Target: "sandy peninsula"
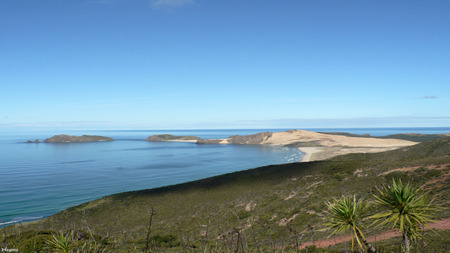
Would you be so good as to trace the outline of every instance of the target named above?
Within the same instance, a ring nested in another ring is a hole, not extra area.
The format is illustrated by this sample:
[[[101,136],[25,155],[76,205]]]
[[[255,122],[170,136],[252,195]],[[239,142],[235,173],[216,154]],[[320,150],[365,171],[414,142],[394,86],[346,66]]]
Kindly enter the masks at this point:
[[[287,146],[294,146],[298,147],[300,151],[304,153],[301,161],[304,162],[315,161],[327,159],[335,156],[353,153],[373,153],[387,151],[417,144],[416,142],[397,139],[382,139],[366,137],[352,137],[341,135],[325,134],[302,130],[290,130],[288,131],[274,133],[264,141],[264,144],[280,145]]]
[[[415,142],[397,139],[383,139],[363,137],[352,137],[341,135],[325,134],[302,130],[291,130],[287,131],[274,133],[264,141],[264,144],[291,146],[296,146],[304,155],[301,160],[302,162],[322,160],[330,158],[335,156],[352,153],[371,153],[387,151],[418,144]]]
[[[263,132],[250,135],[237,135],[222,139],[203,139],[193,136],[177,136],[165,134],[163,135],[156,135],[148,137],[145,141],[164,141],[187,142],[194,142],[198,144],[222,144],[245,145],[270,145],[296,147],[303,153],[302,162],[322,160],[330,158],[335,156],[352,153],[370,153],[387,151],[417,144],[416,142],[392,138],[378,138],[363,136],[351,136],[335,134],[320,133],[303,130],[290,130],[279,132]]]
[[[339,155],[354,153],[369,153],[380,152],[397,149],[403,147],[418,144],[415,142],[398,139],[386,139],[366,137],[357,137],[341,135],[321,133],[303,130],[290,130],[281,132],[264,132],[251,135],[241,136],[232,136],[225,139],[218,139],[211,141],[211,143],[222,144],[234,144],[271,145],[297,147],[303,153],[302,162],[322,160],[330,158]],[[202,143],[208,143],[208,141],[203,140]]]

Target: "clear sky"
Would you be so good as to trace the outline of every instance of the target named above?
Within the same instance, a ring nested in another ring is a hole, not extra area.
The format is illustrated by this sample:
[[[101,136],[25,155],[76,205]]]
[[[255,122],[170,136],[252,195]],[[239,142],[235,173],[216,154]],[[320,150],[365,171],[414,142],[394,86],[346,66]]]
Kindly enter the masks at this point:
[[[271,0],[87,0],[70,1],[50,0],[44,1],[2,0],[0,6],[0,130],[27,129],[175,129],[198,128],[297,128],[330,127],[422,127],[450,126],[450,1],[427,1]]]

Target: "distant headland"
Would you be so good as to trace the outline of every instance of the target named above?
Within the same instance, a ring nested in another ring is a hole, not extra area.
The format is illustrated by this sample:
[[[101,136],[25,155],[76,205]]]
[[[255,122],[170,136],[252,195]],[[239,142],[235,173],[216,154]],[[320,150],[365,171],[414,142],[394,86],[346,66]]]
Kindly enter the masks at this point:
[[[167,134],[150,136],[144,140],[149,141],[155,141],[159,142],[164,141],[194,142],[198,144],[223,144],[246,145],[272,145],[296,147],[305,154],[302,158],[303,162],[309,161],[322,160],[336,156],[351,153],[372,153],[392,150],[407,146],[413,145],[423,141],[427,141],[447,136],[450,134],[434,135],[400,134],[389,136],[381,136],[359,135],[344,133],[322,133],[303,130],[290,130],[279,132],[263,132],[250,135],[236,135],[221,139],[204,139],[194,136],[176,136]]]
[[[145,139],[145,141],[157,142],[168,141],[191,142],[196,142],[201,139],[200,137],[192,136],[178,136],[167,134],[162,134],[160,135],[152,135]]]

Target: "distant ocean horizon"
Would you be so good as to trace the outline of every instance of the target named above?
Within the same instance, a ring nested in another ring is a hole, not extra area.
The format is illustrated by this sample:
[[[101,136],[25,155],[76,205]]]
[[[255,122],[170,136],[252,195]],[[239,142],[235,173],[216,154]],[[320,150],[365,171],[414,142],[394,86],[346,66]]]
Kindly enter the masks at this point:
[[[143,140],[149,136],[158,134],[193,135],[206,139],[217,138],[224,138],[234,135],[246,135],[269,131],[276,132],[290,129],[204,129],[200,130],[58,130],[0,132],[0,226],[46,217],[69,207],[116,193],[153,188],[182,183],[228,173],[267,165],[297,162],[301,160],[302,154],[297,148],[251,145],[198,145],[194,143],[168,142],[147,142]],[[346,132],[356,134],[369,134],[373,136],[380,136],[403,133],[441,134],[450,132],[450,127],[406,127],[404,128],[305,128],[304,130],[323,132]],[[28,140],[42,140],[57,134],[81,135],[86,134],[107,136],[116,140],[112,142],[80,143],[24,143]]]

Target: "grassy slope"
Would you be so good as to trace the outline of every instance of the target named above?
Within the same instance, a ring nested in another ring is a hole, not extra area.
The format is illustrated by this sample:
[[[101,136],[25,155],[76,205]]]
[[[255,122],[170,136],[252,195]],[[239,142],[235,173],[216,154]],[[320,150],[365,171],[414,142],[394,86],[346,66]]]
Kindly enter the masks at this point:
[[[102,237],[112,251],[121,252],[141,251],[144,247],[148,226],[149,213],[152,206],[156,212],[152,224],[152,246],[165,252],[193,249],[215,248],[218,252],[237,247],[238,237],[241,247],[264,251],[269,251],[295,242],[296,238],[300,241],[324,238],[329,235],[330,231],[321,231],[326,201],[336,196],[353,194],[370,199],[370,194],[377,186],[390,181],[392,177],[401,178],[421,186],[433,179],[439,179],[450,170],[450,137],[392,151],[373,154],[353,154],[337,157],[328,161],[268,166],[168,187],[117,194],[71,208],[43,220],[6,228],[1,231],[0,246],[15,246],[27,236],[33,238],[37,231],[54,231],[65,230],[90,231],[94,234]],[[436,217],[450,217],[449,211],[450,179],[429,185],[430,194],[444,207]],[[417,169],[403,172],[399,171],[380,176],[384,171],[407,166],[417,166]],[[376,233],[384,228],[377,228],[367,232]]]
[[[373,136],[366,134],[361,135],[342,132],[320,132],[320,133],[337,135],[341,135],[351,137],[361,137],[368,138],[389,139],[399,139],[416,142],[425,142],[435,140],[449,136],[448,134],[417,134],[413,133],[401,134],[397,134],[382,136]]]

